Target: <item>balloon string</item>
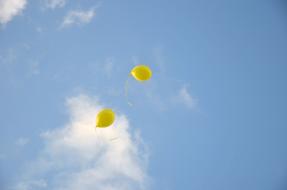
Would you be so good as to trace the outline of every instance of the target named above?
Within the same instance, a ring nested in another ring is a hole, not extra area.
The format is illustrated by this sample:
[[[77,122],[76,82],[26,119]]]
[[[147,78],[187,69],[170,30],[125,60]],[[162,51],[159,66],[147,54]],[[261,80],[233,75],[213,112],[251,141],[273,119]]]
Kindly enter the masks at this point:
[[[110,141],[113,141],[119,139],[119,137],[113,137],[115,138],[111,138]]]
[[[99,131],[97,129],[98,127],[96,125],[95,130],[96,136],[99,137]]]
[[[125,97],[127,102],[129,106],[133,106],[133,104],[129,101],[128,94],[129,80],[131,76],[131,74],[130,74],[125,83]]]
[[[101,134],[100,129],[96,129],[100,127],[95,127],[95,132],[97,137],[100,138]]]
[[[96,129],[99,127],[95,127],[95,132],[97,137],[99,137],[99,135],[101,135],[99,130]],[[109,141],[114,141],[120,138],[119,135],[118,137],[110,138]]]

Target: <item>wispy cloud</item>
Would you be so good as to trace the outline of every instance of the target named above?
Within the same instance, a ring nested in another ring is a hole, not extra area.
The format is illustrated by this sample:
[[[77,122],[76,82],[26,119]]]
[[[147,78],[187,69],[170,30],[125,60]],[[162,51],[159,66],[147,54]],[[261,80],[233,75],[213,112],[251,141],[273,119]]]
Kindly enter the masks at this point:
[[[68,0],[45,0],[45,6],[48,8],[54,9],[57,8],[64,7],[67,1]]]
[[[42,33],[44,30],[44,28],[39,26],[40,27],[36,27],[35,29],[38,33]]]
[[[57,190],[63,189],[76,190],[138,190],[146,189],[147,175],[145,170],[147,159],[146,157],[147,153],[139,136],[134,133],[130,132],[128,121],[124,115],[118,114],[114,125],[108,128],[95,130],[95,116],[102,107],[97,100],[84,95],[67,99],[68,110],[71,116],[67,125],[61,128],[45,132],[42,136],[44,138],[45,146],[38,159],[29,166],[23,177],[14,188],[14,190],[38,190],[42,189]]]
[[[48,186],[47,185],[46,181],[42,180],[44,179],[41,179],[37,180],[31,180],[24,183],[20,183],[16,185],[13,189],[22,190],[29,190],[44,189]]]
[[[20,13],[24,9],[27,2],[25,1],[27,0],[0,0],[0,24],[5,24],[12,20],[12,18]]]
[[[22,137],[20,139],[19,137],[16,141],[16,145],[19,146],[24,146],[28,144],[30,140],[28,139],[30,138],[26,138]]]
[[[0,66],[1,64],[3,65],[7,65],[14,64],[17,58],[16,51],[13,49],[11,48],[9,49],[2,54],[0,54]]]
[[[114,58],[110,57],[112,58],[107,58],[106,60],[103,68],[105,73],[108,78],[110,78],[112,74],[114,67],[114,62],[115,62]]]
[[[95,8],[90,9],[85,11],[83,10],[77,10],[69,11],[66,16],[65,16],[61,25],[61,28],[70,27],[68,26],[77,25],[81,25],[90,23],[93,18],[94,17],[96,13],[95,12]]]
[[[37,75],[40,74],[40,62],[35,60],[31,61],[30,61],[29,65],[31,74],[33,75]]]
[[[181,103],[187,107],[188,108],[194,108],[196,104],[196,99],[192,96],[191,95],[188,90],[187,85],[183,85],[180,89],[178,93],[178,95],[176,99],[179,103]]]
[[[161,47],[157,47],[153,48],[153,53],[155,60],[155,65],[157,66],[158,70],[159,73],[161,74],[165,74],[165,62],[163,54],[163,48]]]

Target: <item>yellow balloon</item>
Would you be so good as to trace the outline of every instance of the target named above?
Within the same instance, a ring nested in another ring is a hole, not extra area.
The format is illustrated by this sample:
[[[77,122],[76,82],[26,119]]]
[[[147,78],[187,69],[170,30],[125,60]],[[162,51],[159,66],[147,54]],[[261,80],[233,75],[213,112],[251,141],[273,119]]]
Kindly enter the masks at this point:
[[[144,65],[138,65],[136,66],[132,69],[130,74],[137,80],[140,81],[145,81],[150,79],[152,75],[152,71],[151,70],[148,66]]]
[[[115,114],[112,109],[105,109],[101,110],[97,115],[96,122],[96,127],[103,128],[110,127],[108,126],[112,125],[115,119]]]

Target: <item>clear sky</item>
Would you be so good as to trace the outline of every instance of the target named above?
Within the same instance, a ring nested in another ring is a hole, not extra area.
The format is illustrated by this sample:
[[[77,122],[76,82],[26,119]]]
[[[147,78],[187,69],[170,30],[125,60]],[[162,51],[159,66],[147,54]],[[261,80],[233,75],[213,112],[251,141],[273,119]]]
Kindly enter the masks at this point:
[[[7,190],[81,190],[138,190],[181,190],[285,190],[287,186],[287,84],[287,3],[283,0],[181,0],[174,1],[156,0],[135,1],[129,0],[78,1],[73,0],[0,0],[0,147],[0,189]],[[92,129],[95,116],[101,106],[112,107],[117,113],[119,118],[111,133],[97,133]],[[131,68],[140,63],[149,65],[153,71],[153,79],[142,85],[129,78],[129,90],[128,99],[135,105],[129,106],[124,95],[124,86]],[[109,139],[113,135],[120,135],[114,142],[95,140],[102,135]],[[100,157],[107,158],[107,162],[101,162]]]

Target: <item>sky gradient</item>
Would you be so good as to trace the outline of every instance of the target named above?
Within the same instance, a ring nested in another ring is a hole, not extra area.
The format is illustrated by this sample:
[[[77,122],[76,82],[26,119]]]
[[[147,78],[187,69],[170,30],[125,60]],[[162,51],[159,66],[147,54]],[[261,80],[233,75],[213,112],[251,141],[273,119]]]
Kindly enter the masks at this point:
[[[287,3],[283,0],[181,0],[168,2],[163,0],[132,1],[128,0],[117,1],[29,0],[0,0],[0,128],[0,189],[7,190],[78,190],[82,189],[113,190],[154,190],[159,189],[172,190],[183,189],[206,190],[285,190],[287,186],[287,116],[287,74]],[[110,131],[94,132],[93,120],[102,106],[113,108],[119,116],[117,122]],[[141,85],[127,76],[133,66],[141,63],[149,65],[153,71],[152,80]],[[129,89],[128,100],[134,104],[130,107],[123,91],[127,80]],[[121,136],[117,141],[109,142],[111,136]],[[107,163],[101,161],[106,157]]]

